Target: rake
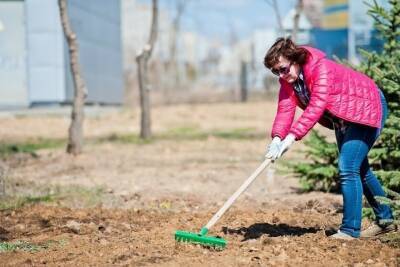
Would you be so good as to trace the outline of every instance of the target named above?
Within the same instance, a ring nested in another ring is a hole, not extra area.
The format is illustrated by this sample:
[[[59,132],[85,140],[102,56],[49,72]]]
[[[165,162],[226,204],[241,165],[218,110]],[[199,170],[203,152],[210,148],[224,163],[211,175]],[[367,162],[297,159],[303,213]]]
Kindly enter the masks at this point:
[[[201,228],[200,232],[196,233],[184,231],[179,231],[179,230],[175,232],[175,239],[179,242],[186,242],[190,243],[199,244],[205,246],[217,248],[225,248],[227,244],[227,241],[219,237],[207,236],[209,230],[223,215],[232,205],[235,201],[251,184],[266,167],[270,164],[271,160],[266,158],[255,171],[244,182],[240,187],[224,204],[205,226]]]

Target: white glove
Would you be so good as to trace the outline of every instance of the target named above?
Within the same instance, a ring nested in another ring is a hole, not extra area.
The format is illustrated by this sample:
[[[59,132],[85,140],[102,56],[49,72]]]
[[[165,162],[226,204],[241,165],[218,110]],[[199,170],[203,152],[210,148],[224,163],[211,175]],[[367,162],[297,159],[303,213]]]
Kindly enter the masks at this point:
[[[277,136],[275,136],[272,141],[267,147],[267,151],[265,157],[270,159],[275,160],[279,153],[280,149],[281,139]]]
[[[292,134],[288,134],[284,140],[280,143],[279,149],[279,153],[277,155],[276,159],[280,158],[289,148],[295,141],[295,136]]]

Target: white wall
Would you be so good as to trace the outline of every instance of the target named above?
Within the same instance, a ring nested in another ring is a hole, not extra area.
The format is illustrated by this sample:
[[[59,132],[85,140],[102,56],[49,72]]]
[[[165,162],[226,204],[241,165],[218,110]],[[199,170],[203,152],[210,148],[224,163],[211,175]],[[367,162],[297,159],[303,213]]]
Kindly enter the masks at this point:
[[[65,101],[65,67],[63,39],[64,37],[62,31],[57,1],[51,0],[25,0],[26,11],[27,43],[27,52],[29,99],[31,103],[53,103]]]
[[[87,102],[97,103],[116,104],[122,103],[124,88],[122,68],[123,67],[122,56],[121,27],[121,11],[120,0],[68,0],[68,10],[72,27],[77,35],[79,48],[79,58],[81,67],[88,91]],[[67,82],[67,101],[72,100],[73,92],[73,87],[68,60],[66,60]],[[65,54],[68,59],[67,52],[65,48]]]
[[[6,107],[27,106],[29,102],[28,97],[26,81],[26,56],[24,14],[24,5],[22,1],[1,1],[0,4],[0,107],[2,108]]]

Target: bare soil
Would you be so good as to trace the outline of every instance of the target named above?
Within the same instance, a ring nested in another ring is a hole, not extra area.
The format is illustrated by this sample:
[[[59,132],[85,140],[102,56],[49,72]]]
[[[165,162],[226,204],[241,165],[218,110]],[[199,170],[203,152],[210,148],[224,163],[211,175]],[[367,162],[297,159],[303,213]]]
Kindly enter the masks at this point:
[[[138,112],[107,108],[89,112],[85,122],[85,136],[88,141],[82,155],[75,157],[64,154],[64,148],[39,150],[35,155],[15,155],[5,160],[7,167],[7,193],[21,195],[54,194],[53,202],[32,205],[0,211],[0,240],[11,243],[21,241],[37,245],[37,250],[0,252],[0,266],[187,266],[322,266],[400,266],[400,250],[379,240],[338,241],[327,237],[341,222],[341,195],[321,193],[301,193],[297,178],[284,171],[281,163],[275,164],[262,174],[209,233],[228,240],[228,247],[222,251],[174,242],[174,230],[198,231],[258,165],[262,159],[276,107],[270,102],[259,102],[242,104],[228,103],[205,105],[185,105],[157,107],[153,111],[153,129],[156,137],[151,143],[117,142],[118,136],[138,134]],[[67,111],[65,114],[31,114],[1,117],[0,139],[4,142],[20,142],[42,138],[66,138],[69,116]],[[306,159],[297,150],[303,148],[300,142],[285,156],[285,161],[296,162]],[[215,134],[222,131],[233,133],[231,137]],[[191,135],[181,134],[187,129],[195,133]],[[244,137],[237,134],[237,130],[248,133]],[[365,220],[364,227],[370,223]]]

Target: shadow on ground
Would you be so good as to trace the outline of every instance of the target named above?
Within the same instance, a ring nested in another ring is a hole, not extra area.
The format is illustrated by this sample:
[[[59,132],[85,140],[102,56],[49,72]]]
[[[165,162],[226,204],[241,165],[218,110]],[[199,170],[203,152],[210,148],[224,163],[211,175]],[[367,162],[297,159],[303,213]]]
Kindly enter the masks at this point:
[[[308,228],[286,225],[288,224],[281,224],[257,223],[247,227],[242,227],[235,229],[231,229],[227,227],[223,227],[222,231],[226,234],[230,234],[243,235],[244,239],[241,241],[246,241],[250,239],[255,239],[260,238],[263,234],[267,235],[271,237],[288,236],[300,236],[309,233],[316,233],[321,229],[312,227]]]

